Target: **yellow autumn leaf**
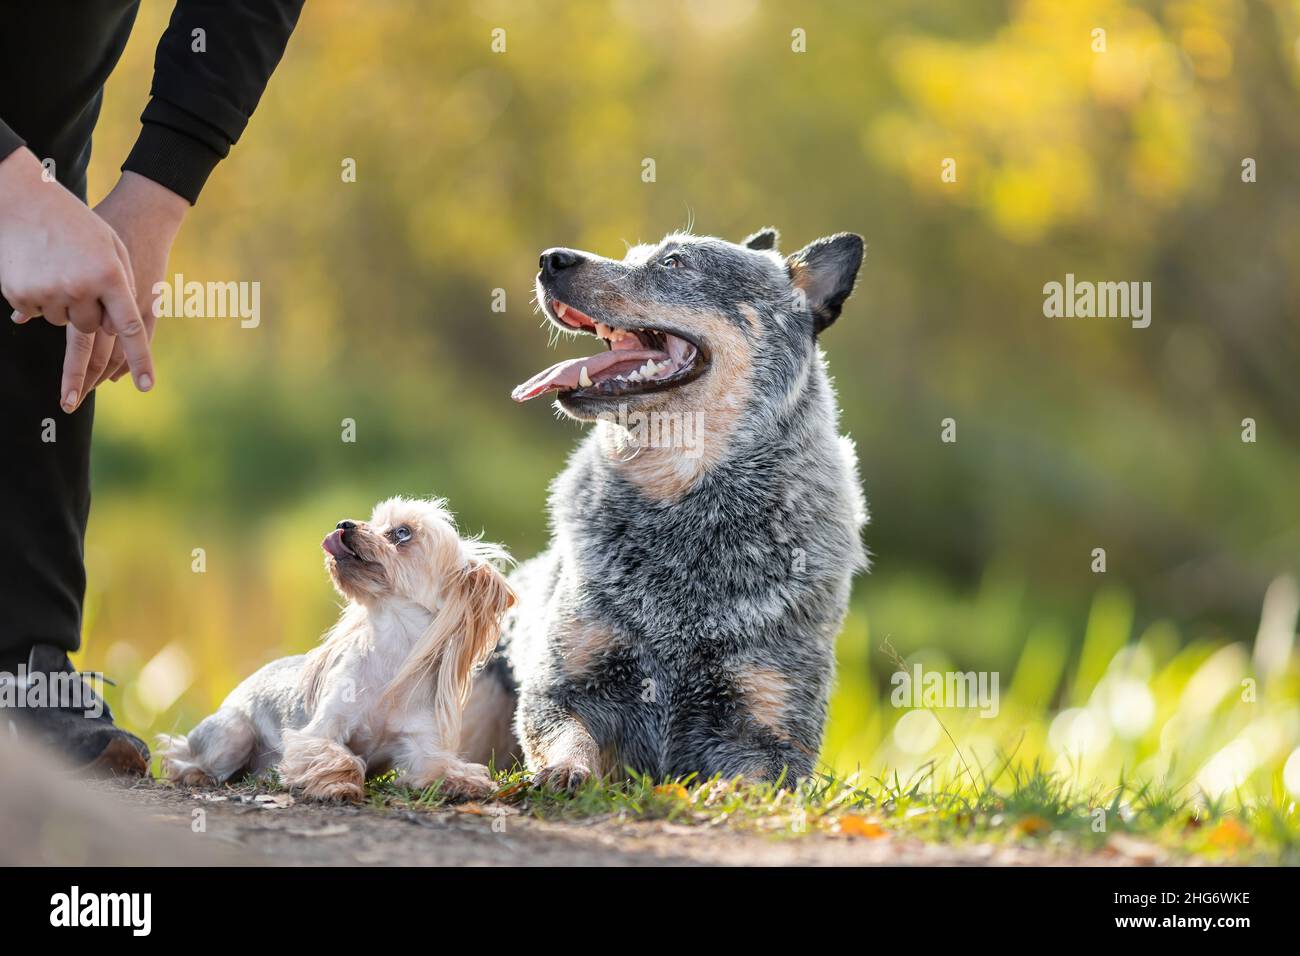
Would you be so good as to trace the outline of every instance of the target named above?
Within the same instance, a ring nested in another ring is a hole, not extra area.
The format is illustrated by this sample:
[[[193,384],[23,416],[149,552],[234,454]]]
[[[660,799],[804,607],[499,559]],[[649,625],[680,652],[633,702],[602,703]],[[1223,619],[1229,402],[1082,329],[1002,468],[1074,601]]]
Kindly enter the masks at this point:
[[[839,828],[841,833],[872,839],[876,839],[889,836],[888,831],[876,822],[859,815],[849,814],[839,818]]]
[[[531,781],[527,779],[516,782],[499,791],[496,795],[496,799],[503,800],[513,797],[531,787]]]
[[[658,785],[654,788],[654,793],[672,796],[682,800],[688,799],[688,792],[683,785],[675,783],[666,783]]]
[[[1051,831],[1051,824],[1040,816],[1032,815],[1019,820],[1014,826],[1012,832],[1017,835],[1028,836],[1035,836]]]
[[[1209,840],[1210,844],[1218,848],[1226,850],[1234,850],[1249,845],[1251,841],[1251,836],[1248,830],[1237,820],[1229,817],[1222,820],[1210,833]]]

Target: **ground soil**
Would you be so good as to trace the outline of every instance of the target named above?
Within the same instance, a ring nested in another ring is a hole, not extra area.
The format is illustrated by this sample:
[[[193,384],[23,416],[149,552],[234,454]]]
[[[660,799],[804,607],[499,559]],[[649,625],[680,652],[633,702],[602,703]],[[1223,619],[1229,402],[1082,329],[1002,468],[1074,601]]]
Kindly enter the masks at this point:
[[[1142,865],[1171,862],[1153,845],[1133,844],[1086,855],[1068,848],[933,844],[914,839],[888,837],[873,839],[826,833],[774,834],[717,827],[610,818],[573,821],[544,821],[499,804],[474,804],[418,810],[300,803],[283,794],[215,790],[184,790],[146,780],[133,786],[107,783],[89,784],[95,794],[165,834],[167,847],[184,847],[185,861],[301,865],[580,865],[584,866],[739,865]]]
[[[930,842],[896,835],[857,836],[819,831],[796,834],[775,818],[770,828],[623,819],[613,815],[575,820],[544,820],[501,802],[410,809],[403,806],[325,805],[295,801],[288,793],[246,788],[183,789],[149,779],[87,781],[20,741],[0,733],[0,865],[194,865],[217,864],[369,866],[390,865],[538,865],[563,866],[764,865],[1014,865],[1148,865],[1180,862],[1144,839],[1115,835],[1101,851],[1084,852],[1050,835],[1032,844],[1002,845]]]

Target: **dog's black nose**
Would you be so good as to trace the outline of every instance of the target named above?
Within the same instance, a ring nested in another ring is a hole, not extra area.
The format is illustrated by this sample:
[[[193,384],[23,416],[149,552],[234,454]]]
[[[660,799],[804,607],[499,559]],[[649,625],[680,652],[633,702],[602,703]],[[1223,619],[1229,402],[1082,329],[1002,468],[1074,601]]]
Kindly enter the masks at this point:
[[[582,255],[572,250],[564,248],[555,248],[544,251],[540,256],[539,265],[542,272],[549,276],[553,276],[565,269],[571,268],[583,261]]]
[[[356,526],[355,522],[348,520],[339,521],[335,528],[346,531],[354,529]]]

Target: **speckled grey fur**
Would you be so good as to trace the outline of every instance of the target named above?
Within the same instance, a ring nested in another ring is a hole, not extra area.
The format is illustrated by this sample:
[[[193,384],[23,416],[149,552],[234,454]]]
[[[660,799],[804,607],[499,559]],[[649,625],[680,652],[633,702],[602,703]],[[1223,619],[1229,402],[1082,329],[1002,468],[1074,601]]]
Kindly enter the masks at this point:
[[[853,576],[868,565],[860,534],[867,518],[852,443],[838,434],[838,408],[816,335],[834,321],[855,280],[863,249],[860,238],[844,234],[823,239],[786,259],[774,250],[776,233],[766,229],[740,245],[714,238],[673,235],[654,247],[636,247],[621,263],[581,252],[585,264],[558,278],[539,276],[539,300],[561,299],[600,321],[627,326],[628,302],[650,317],[682,307],[709,311],[734,324],[752,351],[746,402],[719,458],[674,501],[649,498],[607,455],[593,431],[583,440],[551,488],[552,543],[546,552],[519,567],[511,580],[519,601],[507,617],[498,658],[479,679],[503,681],[518,695],[515,729],[532,770],[545,770],[552,744],[575,719],[595,741],[605,773],[629,768],[661,776],[697,773],[776,778],[785,768],[793,778],[814,770],[834,677],[834,643],[846,612]],[[578,619],[611,635],[580,668],[566,661],[565,631]],[[747,696],[745,674],[778,675],[776,699],[763,707]],[[562,395],[559,406],[576,417],[589,419],[603,407],[593,400]],[[702,391],[695,382],[667,394],[665,408],[686,409]],[[791,275],[801,268],[816,274],[803,276],[807,300],[793,294]],[[658,268],[673,250],[687,257],[683,268]]]

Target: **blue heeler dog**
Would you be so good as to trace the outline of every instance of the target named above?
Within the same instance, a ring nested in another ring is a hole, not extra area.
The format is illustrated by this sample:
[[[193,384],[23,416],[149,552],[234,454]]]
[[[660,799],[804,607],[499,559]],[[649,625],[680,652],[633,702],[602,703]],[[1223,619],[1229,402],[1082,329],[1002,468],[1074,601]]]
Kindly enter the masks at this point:
[[[596,356],[557,363],[513,391],[519,403],[556,392],[557,406],[572,418],[596,424],[551,487],[552,543],[547,551],[518,568],[511,581],[519,602],[506,618],[501,647],[479,678],[465,716],[461,751],[472,760],[506,766],[521,754],[539,784],[573,789],[587,777],[635,770],[661,777],[698,773],[766,779],[805,777],[816,765],[834,674],[834,643],[846,612],[852,577],[868,563],[860,537],[866,514],[852,443],[837,434],[838,410],[817,338],[841,313],[863,259],[863,239],[848,233],[823,238],[786,258],[776,251],[777,231],[766,228],[741,244],[680,234],[632,249],[621,262],[561,247],[542,253],[536,294],[547,319],[562,331],[595,334],[608,348]]]

